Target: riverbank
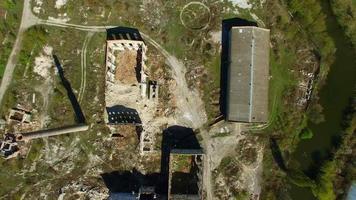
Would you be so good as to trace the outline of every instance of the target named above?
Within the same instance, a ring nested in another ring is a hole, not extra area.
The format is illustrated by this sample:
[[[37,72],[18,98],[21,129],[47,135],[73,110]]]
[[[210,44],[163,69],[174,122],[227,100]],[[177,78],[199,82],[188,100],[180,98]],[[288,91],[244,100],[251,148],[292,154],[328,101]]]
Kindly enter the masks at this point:
[[[320,88],[318,95],[318,103],[323,108],[322,113],[323,121],[319,123],[308,121],[308,126],[315,136],[308,140],[302,140],[293,154],[292,159],[297,161],[301,170],[312,179],[316,180],[317,186],[313,189],[313,193],[318,196],[318,199],[333,199],[333,188],[332,179],[335,175],[335,163],[328,161],[333,159],[332,153],[339,147],[342,141],[342,135],[343,129],[342,124],[344,111],[348,104],[350,97],[352,97],[354,88],[356,84],[356,63],[354,59],[355,55],[351,42],[346,36],[335,17],[328,2],[319,2],[322,8],[322,13],[325,14],[325,20],[317,23],[325,23],[328,36],[332,39],[336,51],[333,55],[334,61],[330,66],[325,81],[321,81]],[[312,199],[307,192],[295,192],[301,189],[292,186],[291,193],[292,199]],[[320,51],[323,58],[323,51]]]
[[[269,1],[266,5],[272,5],[266,15],[266,20],[277,18],[272,24],[271,32],[275,31],[279,24],[289,24],[286,29],[281,28],[280,38],[284,37],[285,43],[289,45],[288,50],[293,53],[291,46],[301,40],[308,40],[308,45],[319,59],[320,72],[313,85],[313,94],[308,108],[302,112],[288,111],[295,108],[292,103],[296,99],[289,99],[287,94],[294,90],[293,85],[285,88],[288,92],[284,91],[281,101],[288,101],[287,106],[281,106],[277,104],[279,109],[276,119],[264,133],[275,141],[275,145],[270,145],[271,149],[265,152],[264,167],[264,176],[265,184],[262,199],[284,199],[288,198],[308,200],[316,199],[308,187],[299,187],[291,183],[303,183],[303,180],[308,182],[309,187],[313,186],[318,183],[318,177],[322,164],[330,157],[330,153],[334,146],[336,140],[342,129],[341,124],[343,111],[347,104],[355,83],[355,69],[352,69],[355,64],[352,47],[331,11],[329,3],[324,1],[316,0],[302,1],[292,0],[279,2]],[[312,139],[301,139],[300,135],[306,129],[311,131]],[[301,58],[291,62],[293,67],[293,62],[297,63],[305,59]],[[297,47],[296,52],[304,51]],[[286,46],[279,46],[279,51]],[[282,15],[287,12],[287,16]]]

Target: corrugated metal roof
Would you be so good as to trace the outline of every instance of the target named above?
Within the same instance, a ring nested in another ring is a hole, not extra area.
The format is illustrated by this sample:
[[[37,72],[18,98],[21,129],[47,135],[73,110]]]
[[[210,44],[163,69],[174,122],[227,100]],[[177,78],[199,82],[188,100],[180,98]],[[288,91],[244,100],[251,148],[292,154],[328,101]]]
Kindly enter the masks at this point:
[[[227,87],[227,120],[231,121],[252,122],[266,122],[268,117],[268,87],[269,65],[269,30],[261,28],[248,26],[250,27],[232,27],[230,34],[230,45],[228,74]]]

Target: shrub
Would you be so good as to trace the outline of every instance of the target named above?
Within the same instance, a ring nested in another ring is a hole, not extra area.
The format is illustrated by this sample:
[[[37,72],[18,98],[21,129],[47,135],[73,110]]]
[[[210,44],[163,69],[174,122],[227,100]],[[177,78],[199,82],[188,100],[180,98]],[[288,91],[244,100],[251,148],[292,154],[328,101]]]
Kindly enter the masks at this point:
[[[313,136],[313,132],[308,128],[304,128],[306,129],[303,129],[299,135],[299,138],[302,139],[311,139]]]

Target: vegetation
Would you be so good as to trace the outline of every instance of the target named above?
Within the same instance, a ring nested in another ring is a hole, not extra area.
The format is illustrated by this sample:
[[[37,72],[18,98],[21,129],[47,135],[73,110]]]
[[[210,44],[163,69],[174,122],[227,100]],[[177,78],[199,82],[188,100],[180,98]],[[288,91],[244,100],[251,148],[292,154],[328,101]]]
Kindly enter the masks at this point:
[[[266,24],[271,27],[271,40],[273,45],[271,59],[271,72],[272,76],[270,86],[270,95],[277,91],[280,95],[270,97],[272,111],[271,116],[272,123],[263,133],[272,133],[271,137],[278,139],[280,150],[280,155],[286,158],[287,169],[291,164],[290,156],[294,149],[301,139],[312,138],[312,132],[308,131],[307,124],[308,120],[318,123],[324,119],[321,113],[322,108],[318,103],[318,91],[324,83],[330,66],[334,59],[334,44],[332,39],[328,34],[328,30],[325,12],[320,0],[309,0],[305,1],[291,0],[289,1],[282,1],[281,5],[278,1],[270,1],[266,2],[266,11],[261,12],[264,17]],[[292,71],[298,70],[296,64],[299,59],[297,53],[299,49],[307,49],[309,48],[320,63],[320,71],[314,87],[312,100],[306,112],[298,110],[291,101],[295,101],[294,91],[296,90],[296,83],[299,79],[298,73]],[[286,192],[282,189],[286,184],[285,180],[289,180],[294,183],[312,188],[317,188],[318,181],[312,180],[304,175],[304,173],[296,169],[281,170],[274,162],[272,158],[272,154],[269,150],[264,157],[264,175],[266,182],[262,195],[262,199],[278,199]],[[284,48],[292,56],[288,58],[283,52]],[[275,85],[273,78],[277,78]],[[276,63],[281,66],[276,67]],[[290,68],[285,68],[285,66],[290,66]],[[283,68],[286,72],[282,72]]]
[[[173,163],[172,164],[172,170],[175,172],[185,172],[189,174],[192,163],[192,156],[190,155],[179,154],[177,155],[173,155],[172,158]]]
[[[302,171],[293,169],[294,170],[289,170],[287,171],[288,179],[294,184],[299,186],[300,187],[309,187],[314,188],[315,186],[315,182],[304,174]]]
[[[24,35],[24,40],[22,44],[22,48],[20,52],[19,59],[13,75],[13,79],[8,89],[5,94],[1,107],[1,112],[3,119],[7,113],[8,109],[12,107],[17,103],[21,104],[25,104],[29,97],[29,94],[34,93],[38,94],[32,86],[39,83],[38,80],[35,79],[36,75],[32,73],[32,66],[29,65],[29,63],[33,63],[35,59],[33,55],[37,55],[41,51],[43,46],[47,41],[48,35],[43,27],[38,26],[28,30]],[[33,78],[25,80],[23,79],[26,68],[30,68],[28,76]],[[35,107],[35,109],[41,110],[41,106]]]
[[[23,3],[22,1],[10,0],[4,0],[0,1],[0,50],[1,48],[0,55],[0,80],[1,80],[4,72],[7,61],[12,49],[12,47],[16,39],[16,37],[21,18],[22,8]]]
[[[333,11],[333,12],[337,18],[338,22],[342,27],[344,29],[345,33],[350,40],[354,47],[356,47],[356,5],[354,0],[331,0],[331,7]]]
[[[313,137],[313,133],[309,128],[305,128],[305,130],[304,128],[300,134],[299,133],[299,138],[302,139],[311,139]]]

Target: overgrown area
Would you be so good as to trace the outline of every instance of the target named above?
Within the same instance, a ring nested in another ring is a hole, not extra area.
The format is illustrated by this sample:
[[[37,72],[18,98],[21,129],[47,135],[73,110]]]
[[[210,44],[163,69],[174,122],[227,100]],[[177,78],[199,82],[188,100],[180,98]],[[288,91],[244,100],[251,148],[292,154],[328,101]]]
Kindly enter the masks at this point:
[[[289,194],[288,189],[288,183],[289,181],[302,187],[308,187],[312,188],[314,195],[320,199],[335,199],[337,192],[345,191],[346,185],[339,187],[332,181],[336,176],[336,172],[341,172],[340,168],[334,165],[337,156],[331,161],[326,161],[315,180],[310,179],[298,168],[298,164],[293,159],[292,154],[301,139],[307,139],[313,137],[313,133],[307,127],[307,122],[319,123],[324,120],[322,112],[323,109],[319,103],[319,91],[324,85],[331,65],[334,61],[335,46],[334,39],[330,37],[326,18],[328,13],[325,7],[330,5],[326,2],[315,0],[302,1],[292,0],[279,2],[275,1],[270,1],[266,3],[269,12],[265,13],[266,20],[270,26],[272,35],[273,52],[276,53],[280,50],[286,49],[295,57],[289,60],[290,64],[283,64],[279,69],[285,66],[296,66],[296,64],[305,58],[298,56],[298,52],[304,51],[303,46],[309,48],[312,55],[313,53],[319,67],[314,84],[312,97],[307,109],[301,112],[294,107],[290,100],[297,100],[293,94],[297,85],[291,84],[283,84],[279,81],[283,86],[281,96],[284,100],[274,108],[272,118],[273,122],[265,132],[273,139],[270,143],[272,150],[268,150],[265,154],[264,167],[264,178],[266,182],[262,194],[262,199],[271,199],[288,198]],[[296,72],[297,68],[292,67],[288,70],[291,77],[289,80],[295,80],[300,83]],[[275,63],[274,59],[275,55],[272,54],[272,77]],[[273,76],[271,81],[272,91],[274,90]],[[350,140],[346,136],[345,141]],[[341,150],[345,154],[345,149]]]
[[[356,2],[353,0],[331,0],[331,7],[339,23],[342,27],[344,29],[345,33],[349,38],[354,47],[356,46]]]
[[[20,24],[23,4],[23,2],[14,0],[4,0],[0,2],[0,50],[1,48],[0,55],[0,81],[1,81],[9,55],[10,55],[12,47],[16,39],[18,28]]]

